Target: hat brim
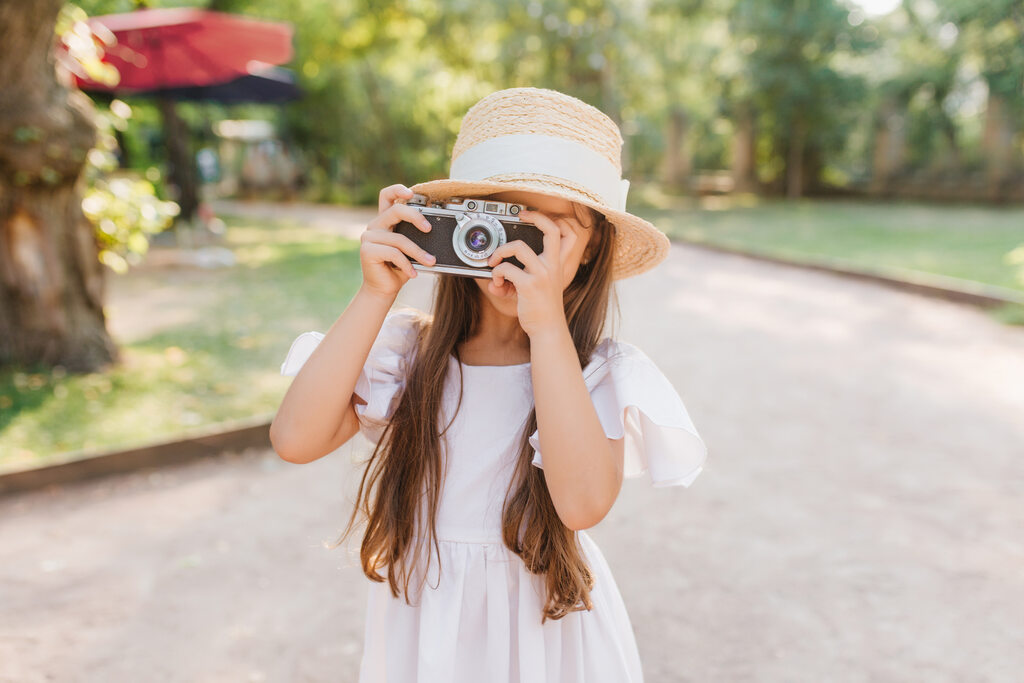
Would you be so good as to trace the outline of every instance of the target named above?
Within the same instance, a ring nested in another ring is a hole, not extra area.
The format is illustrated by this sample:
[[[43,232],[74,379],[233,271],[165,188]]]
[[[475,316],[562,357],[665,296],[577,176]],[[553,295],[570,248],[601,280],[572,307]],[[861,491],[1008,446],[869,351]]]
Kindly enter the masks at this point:
[[[617,227],[612,269],[612,277],[616,280],[640,274],[653,268],[667,257],[671,242],[665,234],[648,221],[627,212],[614,209],[573,188],[540,178],[523,178],[518,180],[494,180],[472,181],[453,179],[441,179],[423,182],[410,187],[412,191],[425,196],[432,201],[458,197],[472,197],[512,190],[530,192],[565,199],[588,206],[604,214],[608,220]]]

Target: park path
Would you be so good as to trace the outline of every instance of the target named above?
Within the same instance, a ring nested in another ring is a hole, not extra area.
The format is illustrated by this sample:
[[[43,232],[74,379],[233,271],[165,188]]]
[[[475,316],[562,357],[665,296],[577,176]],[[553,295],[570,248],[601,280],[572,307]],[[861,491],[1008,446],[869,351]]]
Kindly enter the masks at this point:
[[[618,284],[623,322],[617,335],[642,347],[674,381],[710,451],[708,466],[691,488],[652,489],[646,479],[627,480],[609,517],[589,532],[607,557],[634,623],[647,681],[1017,681],[1024,664],[1024,330],[1001,326],[976,309],[863,282],[676,244],[661,267]],[[265,450],[0,499],[0,681],[355,681],[360,656],[366,584],[355,557],[324,548],[345,525],[357,482],[351,461],[366,450],[359,436],[332,456],[304,466],[287,464]],[[316,207],[317,218],[346,234],[366,215]],[[401,301],[425,308],[432,278],[420,276],[406,287]],[[299,221],[307,217],[302,206],[287,209]],[[267,216],[267,205],[248,209]]]

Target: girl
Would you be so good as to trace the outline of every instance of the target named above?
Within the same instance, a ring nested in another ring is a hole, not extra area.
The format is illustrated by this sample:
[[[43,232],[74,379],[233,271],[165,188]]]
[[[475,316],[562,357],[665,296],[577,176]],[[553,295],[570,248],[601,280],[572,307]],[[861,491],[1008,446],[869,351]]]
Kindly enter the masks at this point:
[[[549,89],[515,88],[487,95],[466,113],[454,147],[450,179],[382,189],[378,215],[363,232],[360,255],[364,284],[327,333],[307,332],[296,338],[280,370],[294,379],[270,428],[276,453],[289,462],[306,463],[330,453],[360,431],[375,445],[360,482],[357,506],[339,543],[349,534],[358,511],[366,518],[360,564],[370,580],[360,682],[640,682],[642,670],[629,616],[604,556],[585,531],[606,517],[624,480],[649,471],[653,486],[690,485],[704,465],[706,449],[677,392],[649,358],[635,346],[602,336],[613,280],[645,272],[666,257],[669,243],[663,232],[625,211],[626,180],[621,179],[621,136],[613,120],[578,99]],[[435,259],[392,227],[404,219],[427,232],[431,224],[406,202],[416,192],[432,198],[485,197],[528,205],[520,217],[543,231],[543,251],[537,254],[519,240],[503,244],[489,257],[490,277],[437,274],[431,316],[406,308],[389,312],[401,287]],[[523,267],[502,260],[514,256]]]

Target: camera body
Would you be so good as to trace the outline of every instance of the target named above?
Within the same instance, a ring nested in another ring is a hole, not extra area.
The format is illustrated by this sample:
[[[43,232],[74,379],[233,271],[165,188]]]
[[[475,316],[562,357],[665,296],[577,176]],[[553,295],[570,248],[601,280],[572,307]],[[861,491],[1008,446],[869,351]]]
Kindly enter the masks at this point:
[[[405,235],[436,258],[435,266],[427,266],[411,260],[413,267],[419,271],[438,272],[480,278],[491,278],[492,268],[487,266],[487,260],[496,248],[508,242],[521,240],[537,254],[543,251],[543,232],[533,224],[520,220],[517,215],[526,207],[522,205],[485,199],[453,197],[444,202],[429,202],[424,195],[416,194],[406,203],[418,210],[432,224],[432,229],[426,233],[407,221],[402,221],[394,226],[393,232]],[[502,260],[523,268],[523,264],[514,257],[507,257]]]

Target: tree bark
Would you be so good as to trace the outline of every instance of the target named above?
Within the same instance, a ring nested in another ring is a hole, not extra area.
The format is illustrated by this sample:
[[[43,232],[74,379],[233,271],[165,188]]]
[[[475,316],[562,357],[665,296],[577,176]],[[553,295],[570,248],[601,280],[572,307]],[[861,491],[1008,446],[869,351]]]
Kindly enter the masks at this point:
[[[905,125],[903,120],[904,114],[898,109],[899,105],[895,100],[886,100],[879,109],[873,130],[874,136],[872,154],[872,175],[869,187],[869,193],[874,196],[882,196],[890,194],[890,182],[903,166],[905,154]]]
[[[0,159],[0,365],[60,365],[72,372],[89,372],[118,359],[118,352],[106,329],[103,308],[106,271],[98,259],[99,246],[93,227],[81,210],[81,174],[88,152],[95,144],[94,108],[88,97],[58,81],[54,60],[55,20],[64,0],[0,0]]]
[[[757,190],[757,182],[755,161],[756,157],[756,135],[754,115],[749,103],[741,106],[735,121],[735,131],[732,146],[732,156],[731,171],[735,192],[749,192]]]
[[[822,180],[822,176],[824,168],[824,156],[820,145],[812,141],[812,142],[805,144],[803,157],[804,161],[802,166],[803,190],[805,196],[809,196],[820,192],[825,189]]]
[[[803,195],[804,179],[803,170],[805,141],[806,137],[806,126],[802,115],[797,112],[794,122],[789,142],[786,166],[786,196],[791,199],[798,198]]]
[[[614,121],[623,137],[623,144],[620,151],[620,158],[622,177],[629,178],[632,170],[632,148],[631,135],[622,132],[623,125],[622,106],[618,84],[618,79],[616,65],[611,51],[605,45],[603,50],[604,58],[599,74],[601,95],[601,110]]]
[[[197,176],[190,143],[190,136],[186,125],[177,112],[175,102],[165,97],[156,97],[162,119],[166,150],[170,167],[170,176],[179,193],[175,200],[181,209],[177,219],[190,223],[196,215],[199,201]]]
[[[986,171],[987,195],[990,200],[998,201],[1005,198],[1008,177],[1012,170],[1017,152],[1013,142],[1016,134],[1013,123],[1007,115],[1007,104],[1004,97],[990,89],[986,107],[983,137],[983,147]]]
[[[670,110],[667,122],[666,139],[666,152],[664,160],[664,182],[667,187],[677,190],[684,190],[688,188],[692,167],[689,130],[689,122],[686,112],[681,107],[673,106]]]

